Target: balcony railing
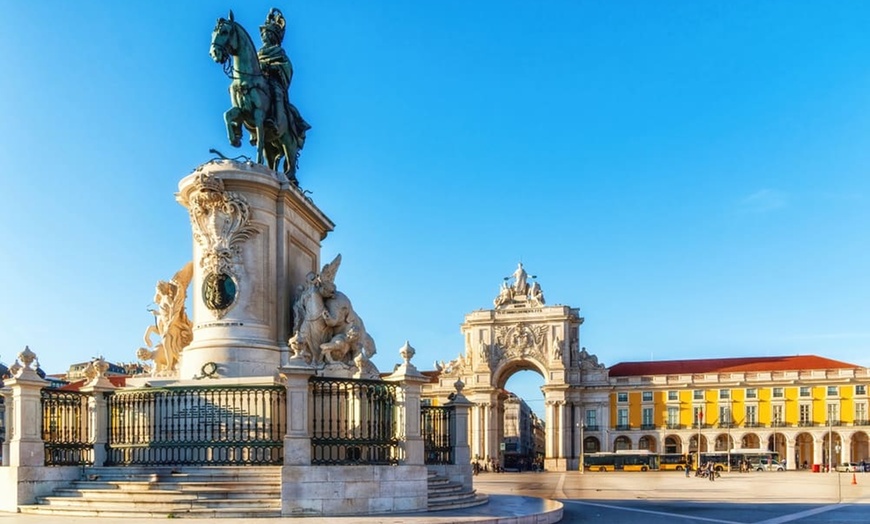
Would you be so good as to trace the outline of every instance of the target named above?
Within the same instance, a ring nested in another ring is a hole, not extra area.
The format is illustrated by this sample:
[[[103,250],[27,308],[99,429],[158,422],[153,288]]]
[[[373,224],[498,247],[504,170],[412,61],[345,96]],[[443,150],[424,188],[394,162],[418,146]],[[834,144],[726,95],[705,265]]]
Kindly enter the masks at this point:
[[[807,421],[803,420],[798,422],[798,427],[811,427],[816,426],[816,423],[812,421]]]
[[[667,423],[666,426],[667,429],[674,430],[684,429],[684,425],[677,423]]]
[[[584,431],[599,431],[600,429],[599,425],[595,424],[596,425],[586,425],[584,429],[586,430]]]
[[[870,425],[870,420],[866,419],[857,419],[853,422],[853,426],[866,426]]]
[[[656,429],[657,426],[654,424],[641,424],[640,429],[643,430],[652,430]]]
[[[720,422],[718,425],[719,428],[733,428],[737,427],[735,423],[731,422]]]
[[[631,429],[631,428],[629,424],[617,424],[614,428],[618,431],[627,431]]]

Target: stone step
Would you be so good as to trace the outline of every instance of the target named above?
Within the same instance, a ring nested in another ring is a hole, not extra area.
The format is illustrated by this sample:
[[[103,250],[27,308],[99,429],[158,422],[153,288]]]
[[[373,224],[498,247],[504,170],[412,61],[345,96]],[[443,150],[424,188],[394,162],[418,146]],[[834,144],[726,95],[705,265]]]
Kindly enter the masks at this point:
[[[268,481],[273,480],[280,483],[281,475],[281,467],[189,467],[181,468],[159,467],[117,467],[111,468],[105,467],[103,468],[85,468],[81,479],[88,480],[120,480],[143,481],[160,481],[174,479],[186,479],[192,481],[206,482],[215,480],[220,481],[240,480],[255,481]]]
[[[459,509],[478,506],[486,504],[489,502],[489,496],[482,494],[475,494],[474,497],[464,500],[441,504],[436,501],[434,504],[430,501],[427,508],[431,511],[437,511]]]
[[[211,481],[199,481],[191,482],[184,480],[173,480],[167,481],[148,482],[125,480],[112,480],[74,481],[70,484],[71,488],[82,490],[112,490],[124,492],[129,491],[148,491],[158,490],[183,491],[243,491],[280,490],[280,481],[269,482],[265,480],[255,481],[231,481],[227,482]]]
[[[149,511],[158,509],[163,512],[185,511],[195,509],[208,509],[229,507],[226,499],[199,499],[195,498],[153,499],[124,500],[75,497],[59,497],[50,496],[37,498],[38,505],[58,508],[72,508],[79,509],[96,507],[102,510],[118,510],[131,511],[144,509]],[[233,499],[231,509],[276,509],[280,511],[281,503],[280,499]]]
[[[281,489],[271,489],[261,488],[254,490],[230,491],[218,489],[189,491],[191,490],[163,488],[159,489],[126,490],[108,489],[88,489],[62,488],[54,491],[52,496],[59,497],[80,498],[106,500],[208,500],[265,499],[280,498]]]
[[[451,509],[458,509],[482,505],[488,503],[488,496],[479,494],[474,490],[466,490],[464,486],[450,481],[449,479],[439,476],[430,470],[427,480],[428,484],[428,497],[427,506],[430,511],[439,511]]]
[[[232,508],[219,508],[193,509],[178,511],[166,511],[156,508],[144,510],[140,509],[134,512],[119,510],[91,508],[60,508],[48,506],[20,506],[20,512],[24,514],[63,517],[71,516],[112,518],[117,519],[147,517],[152,518],[278,518],[282,515],[280,509],[259,509],[251,508],[239,510]]]
[[[436,496],[430,496],[428,500],[435,503],[439,502],[448,501],[462,500],[475,497],[476,493],[475,491],[467,492],[466,490],[461,492],[457,492],[452,494]]]
[[[70,486],[56,489],[51,495],[37,498],[38,505],[20,506],[21,512],[47,515],[122,517],[193,517],[202,518],[279,517],[281,510],[281,467],[198,467],[104,467],[83,469],[81,480],[72,482]]]

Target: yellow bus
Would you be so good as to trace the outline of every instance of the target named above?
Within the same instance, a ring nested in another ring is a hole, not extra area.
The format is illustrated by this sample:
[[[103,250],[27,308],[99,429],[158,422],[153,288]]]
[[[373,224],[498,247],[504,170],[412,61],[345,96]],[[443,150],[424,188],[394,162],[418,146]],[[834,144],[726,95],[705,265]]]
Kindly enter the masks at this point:
[[[641,450],[626,450],[628,451],[606,452],[602,452],[586,454],[584,458],[584,469],[588,471],[638,471],[659,470],[659,455]]]
[[[659,469],[663,471],[684,471],[687,466],[687,458],[684,454],[674,453],[659,454]]]

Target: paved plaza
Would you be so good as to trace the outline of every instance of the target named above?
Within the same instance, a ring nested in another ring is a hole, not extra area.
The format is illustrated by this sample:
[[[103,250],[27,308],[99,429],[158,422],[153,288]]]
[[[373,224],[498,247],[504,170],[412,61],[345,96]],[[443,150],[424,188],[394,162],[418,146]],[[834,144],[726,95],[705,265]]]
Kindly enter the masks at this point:
[[[519,494],[556,499],[564,503],[563,523],[605,522],[609,524],[642,522],[646,524],[670,523],[777,524],[792,523],[864,523],[870,521],[870,474],[856,474],[854,486],[852,473],[767,472],[725,473],[713,482],[692,476],[687,478],[683,472],[627,473],[569,472],[563,473],[484,474],[477,477],[475,484],[478,490],[487,493]]]
[[[683,523],[760,524],[811,523],[864,523],[870,521],[870,474],[856,474],[854,485],[852,473],[767,472],[741,473],[725,473],[714,482],[692,476],[687,478],[682,472],[613,473],[532,473],[484,473],[474,479],[479,492],[490,494],[493,500],[487,506],[463,510],[411,515],[387,515],[375,517],[279,518],[268,522],[323,524],[359,523],[363,524],[424,523],[442,524],[467,522],[482,523],[535,523],[533,515],[556,508],[559,504],[540,499],[551,499],[564,504],[563,523],[605,522],[611,524],[642,522],[646,524]],[[0,524],[54,524],[59,518],[0,513]],[[112,519],[87,518],[63,518],[64,524],[91,524]],[[125,524],[152,524],[154,519],[124,518]],[[240,524],[250,519],[222,519],[224,524]]]

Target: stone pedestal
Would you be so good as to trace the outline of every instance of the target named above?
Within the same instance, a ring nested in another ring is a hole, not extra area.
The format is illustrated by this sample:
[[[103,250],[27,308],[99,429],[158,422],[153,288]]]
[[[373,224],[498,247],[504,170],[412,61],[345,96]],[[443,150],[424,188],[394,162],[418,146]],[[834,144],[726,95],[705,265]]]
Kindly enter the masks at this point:
[[[104,421],[109,420],[108,411],[108,405],[105,394],[117,389],[105,376],[99,375],[79,390],[83,393],[91,393],[92,395],[89,400],[89,425],[91,432],[89,436],[93,444],[94,460],[93,466],[100,467],[104,465],[107,457],[108,429],[107,425]]]
[[[291,359],[287,365],[281,367],[279,371],[286,381],[287,433],[284,438],[284,466],[309,466],[311,462],[311,430],[309,426],[310,418],[309,408],[310,404],[309,389],[309,378],[315,374],[315,369],[309,366],[302,360]]]
[[[292,306],[298,287],[303,284],[309,272],[316,272],[319,266],[321,242],[335,226],[298,188],[277,177],[276,173],[260,165],[221,160],[204,164],[180,181],[177,200],[189,210],[193,235],[194,274],[189,294],[192,301],[193,342],[183,351],[179,376],[183,380],[206,375],[227,378],[275,375],[279,366],[285,361],[292,328]]]
[[[400,443],[404,450],[402,464],[413,465],[423,465],[425,460],[424,453],[424,443],[422,437],[420,424],[421,418],[421,394],[422,384],[428,381],[428,377],[422,375],[409,360],[415,352],[406,341],[405,346],[400,350],[405,358],[405,362],[399,366],[390,376],[384,378],[385,381],[397,383],[401,385],[398,402],[398,419],[401,439]]]
[[[11,438],[7,437],[9,444],[8,463],[4,457],[4,464],[14,467],[25,466],[44,466],[45,458],[44,443],[40,432],[42,415],[41,396],[41,389],[49,383],[41,378],[30,367],[26,367],[18,374],[4,383],[7,389],[5,395],[7,403],[11,400],[12,407],[11,411],[12,417],[7,423],[7,431],[11,431]]]

